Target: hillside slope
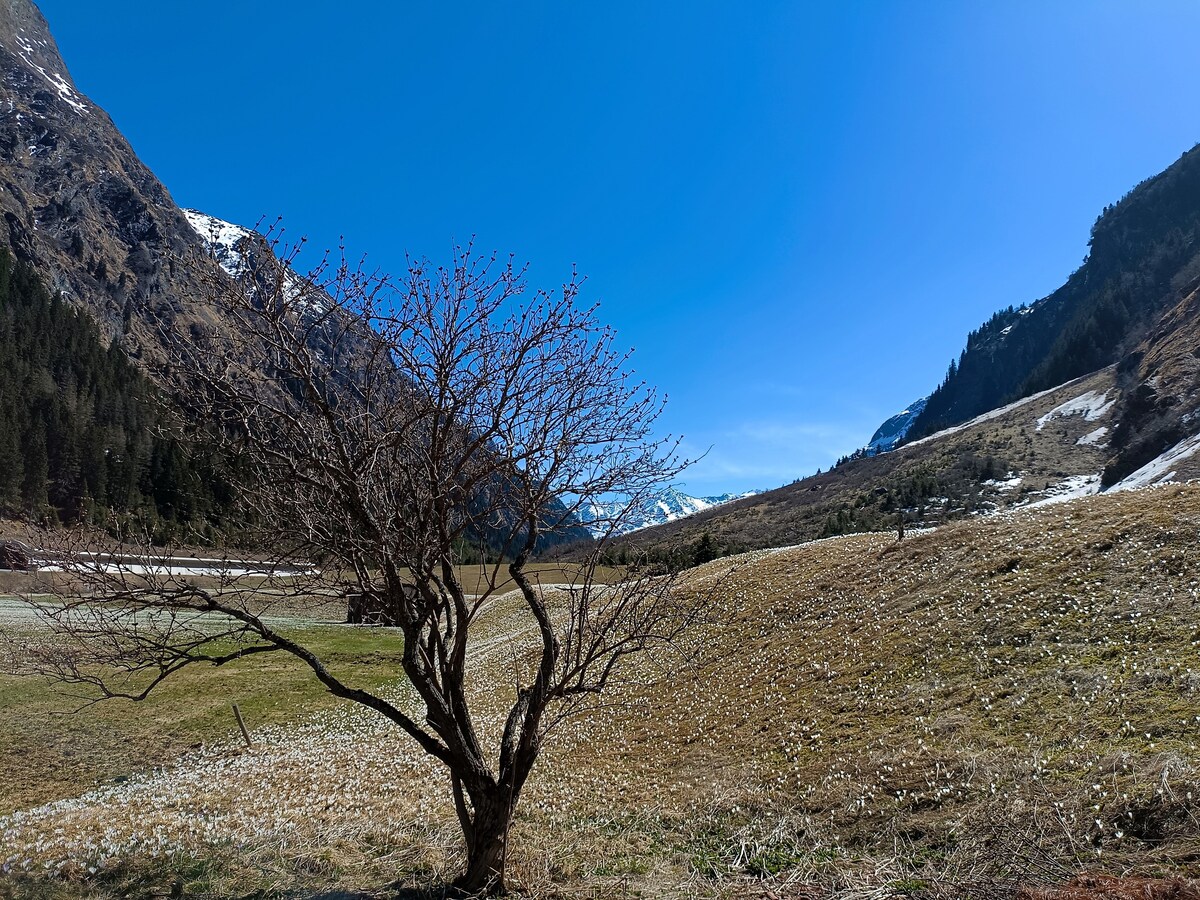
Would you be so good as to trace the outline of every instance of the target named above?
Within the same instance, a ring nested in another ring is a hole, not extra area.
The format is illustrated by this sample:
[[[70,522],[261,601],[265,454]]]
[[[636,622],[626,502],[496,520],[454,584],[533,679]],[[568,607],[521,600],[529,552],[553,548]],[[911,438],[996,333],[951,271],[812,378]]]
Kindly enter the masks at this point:
[[[1165,171],[1140,183],[1116,204],[1104,210],[1091,231],[1088,257],[1059,290],[1025,308],[1003,310],[969,336],[966,348],[913,425],[910,436],[916,438],[966,420],[992,408],[1118,362],[1182,295],[1195,288],[1200,266],[1200,146],[1187,151]]]
[[[1115,205],[1105,208],[1091,231],[1088,257],[1059,290],[1032,305],[1004,310],[968,336],[966,347],[914,422],[908,436],[918,438],[970,418],[990,409],[1109,365],[1118,366],[1118,410],[1102,480],[1105,486],[1114,484],[1196,432],[1191,424],[1200,413],[1200,392],[1194,370],[1197,341],[1197,290],[1200,286],[1200,147],[1195,147],[1161,173],[1140,183]]]
[[[1105,469],[1105,484],[1115,483],[1174,445],[1192,438],[1200,431],[1200,333],[1200,286],[1194,286],[1158,321],[1142,343],[1123,360],[1119,368],[1119,382],[1123,388],[1121,401],[1115,414],[1118,424],[1112,438],[1113,454]]]
[[[682,589],[717,602],[710,624],[693,635],[696,665],[677,666],[671,654],[659,654],[600,709],[557,728],[522,803],[509,871],[535,894],[561,896],[764,897],[762,882],[782,897],[1014,897],[1018,884],[1066,882],[1081,871],[1196,876],[1200,831],[1188,793],[1198,791],[1200,558],[1193,545],[1200,526],[1200,486],[1168,486],[964,521],[901,542],[884,535],[858,535],[716,561],[685,574]],[[122,884],[156,853],[191,859],[195,879],[220,877],[227,892],[252,890],[268,872],[274,886],[369,888],[383,878],[423,883],[454,867],[453,815],[444,779],[411,743],[371,715],[347,709],[316,722],[256,732],[254,752],[217,747],[80,798],[0,819],[0,829],[19,871],[87,870]],[[535,637],[517,602],[499,601],[488,615],[471,654],[481,669],[471,691],[484,735],[499,729],[515,652]],[[1186,898],[1187,893],[1091,895]],[[365,635],[373,660],[380,635]]]
[[[916,878],[929,884],[948,877],[1032,877],[1032,867],[1061,878],[1078,867],[1167,872],[1179,866],[1193,875],[1200,829],[1189,801],[1196,789],[1200,661],[1195,624],[1200,608],[1200,561],[1193,540],[1200,527],[1200,487],[1187,486],[1098,497],[953,524],[898,544],[889,536],[856,536],[711,563],[690,577],[695,588],[716,587],[730,619],[704,640],[713,653],[689,691],[667,684],[637,692],[631,726],[588,731],[576,748],[615,742],[609,757],[640,773],[636,795],[645,803],[681,784],[723,812],[730,835],[724,853],[714,848],[714,869],[754,865],[728,847],[745,840],[761,854],[794,854],[803,869],[825,847],[854,867],[871,858],[899,863],[884,879]],[[595,768],[596,796],[631,787]],[[725,785],[742,785],[724,795],[709,779],[714,768]]]
[[[895,527],[900,520],[919,525],[1037,500],[1037,493],[1058,484],[1058,493],[1113,488],[1128,478],[1139,484],[1193,477],[1200,425],[1200,145],[1103,212],[1092,231],[1089,257],[1056,293],[1029,306],[1006,308],[968,336],[966,348],[941,385],[927,398],[883,424],[866,447],[840,462],[832,471],[694,517],[638,533],[631,540],[654,556],[666,556],[673,541],[694,545],[707,533],[726,552],[781,545],[824,535]],[[1038,426],[1033,420],[1066,403],[1053,428]]]
[[[0,245],[7,245],[18,260],[31,265],[46,285],[73,305],[85,308],[96,321],[106,342],[115,339],[128,355],[154,365],[170,355],[170,343],[228,329],[232,324],[218,297],[231,287],[230,274],[214,256],[212,243],[199,233],[152,172],[145,166],[106,113],[75,87],[45,20],[31,0],[0,0]],[[274,279],[278,260],[263,237],[247,232],[240,251],[248,269],[238,274],[248,281]]]
[[[878,455],[857,457],[819,475],[629,536],[623,540],[654,555],[668,553],[673,545],[694,545],[707,533],[724,552],[783,546],[841,533],[895,528],[901,516],[909,527],[929,526],[965,516],[1050,500],[1070,492],[1096,492],[1110,451],[1108,444],[1114,424],[1117,372],[1111,368],[985,414],[972,421]],[[1174,474],[1178,481],[1194,470],[1188,460]]]
[[[203,247],[162,184],[139,159],[105,112],[76,90],[43,17],[30,0],[0,1],[0,211],[0,238],[19,259],[32,265],[51,288],[90,311],[108,339],[119,337],[130,354],[157,353],[160,342],[154,326],[183,316],[197,324],[218,322],[220,316],[202,302],[205,293],[199,275],[214,273]]]

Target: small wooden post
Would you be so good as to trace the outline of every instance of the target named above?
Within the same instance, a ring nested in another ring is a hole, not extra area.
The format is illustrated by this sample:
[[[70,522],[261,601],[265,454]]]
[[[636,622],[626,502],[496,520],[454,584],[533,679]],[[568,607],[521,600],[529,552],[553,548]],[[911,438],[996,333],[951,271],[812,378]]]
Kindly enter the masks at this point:
[[[234,715],[243,737],[247,748],[253,749],[252,741],[237,703],[235,701],[232,705]]]

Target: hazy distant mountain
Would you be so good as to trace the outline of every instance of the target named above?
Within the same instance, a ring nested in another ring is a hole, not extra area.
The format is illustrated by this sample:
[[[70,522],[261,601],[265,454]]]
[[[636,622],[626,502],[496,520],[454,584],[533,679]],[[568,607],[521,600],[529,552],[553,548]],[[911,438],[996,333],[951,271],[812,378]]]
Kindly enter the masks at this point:
[[[669,488],[657,497],[632,510],[625,510],[625,504],[595,504],[583,515],[584,523],[595,537],[611,531],[616,534],[624,534],[684,518],[720,505],[759,493],[755,491],[737,494],[732,493],[703,497],[696,497],[685,494],[673,488]]]

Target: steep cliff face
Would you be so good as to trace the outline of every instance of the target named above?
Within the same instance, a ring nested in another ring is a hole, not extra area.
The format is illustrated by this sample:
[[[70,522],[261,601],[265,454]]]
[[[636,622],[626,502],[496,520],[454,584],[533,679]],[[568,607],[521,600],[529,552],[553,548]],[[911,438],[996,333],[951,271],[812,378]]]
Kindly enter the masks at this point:
[[[131,356],[161,355],[160,325],[173,323],[193,328],[220,327],[220,314],[204,301],[208,279],[224,277],[165,188],[139,159],[105,112],[77,90],[40,11],[28,0],[0,0],[0,218],[0,242],[8,245],[19,258],[32,264],[46,282],[71,302],[88,307],[109,339],[118,338]]]

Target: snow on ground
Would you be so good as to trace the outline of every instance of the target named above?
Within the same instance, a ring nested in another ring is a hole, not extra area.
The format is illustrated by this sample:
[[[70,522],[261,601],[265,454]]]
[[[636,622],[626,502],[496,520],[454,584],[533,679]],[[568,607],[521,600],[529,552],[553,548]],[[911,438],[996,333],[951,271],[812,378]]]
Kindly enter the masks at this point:
[[[1076,442],[1077,445],[1090,446],[1103,446],[1105,437],[1110,429],[1106,426],[1101,426],[1095,430],[1079,438]]]
[[[1004,479],[990,479],[983,482],[983,485],[993,488],[1002,493],[1006,493],[1015,489],[1021,484],[1023,480],[1022,476],[1015,474],[1011,474]]]
[[[721,564],[732,565],[736,568],[746,563],[757,561],[774,555],[827,543],[839,542],[866,536],[886,536],[890,532],[859,532],[819,538],[791,545],[750,551],[719,559],[707,565],[720,570]],[[904,529],[906,537],[914,537],[935,532],[937,527],[913,527]]]
[[[1076,415],[1082,415],[1086,421],[1095,421],[1105,414],[1114,405],[1115,401],[1106,401],[1108,395],[1107,391],[1102,394],[1095,391],[1088,391],[1083,394],[1065,402],[1036,420],[1037,431],[1041,431],[1046,424],[1055,418]]]
[[[1110,488],[1110,492],[1126,491],[1164,483],[1173,479],[1176,474],[1174,467],[1200,450],[1200,434],[1185,439]]]
[[[103,562],[99,563],[66,563],[39,565],[37,571],[41,573],[69,571],[94,574],[119,574],[162,577],[173,576],[205,576],[231,578],[252,576],[292,578],[311,573],[301,569],[287,569],[283,570],[237,565],[215,566],[199,564],[124,562]]]
[[[997,418],[1043,397],[1052,394],[1066,386],[1083,379],[1074,379],[1073,381],[1029,396],[1002,407],[984,413],[969,421],[943,430],[928,436],[904,445],[900,449],[917,446],[957,433],[974,426]]]
[[[1040,499],[1029,503],[1021,504],[1021,508],[1034,508],[1052,505],[1095,494],[1100,491],[1100,473],[1071,476],[1047,488]]]
[[[29,549],[30,562],[37,572],[75,571],[83,573],[170,576],[199,576],[232,577],[253,576],[289,578],[317,574],[320,570],[310,565],[290,565],[272,561],[176,556],[139,556],[89,552],[56,553],[40,549]]]
[[[916,420],[924,410],[929,398],[925,397],[914,402],[900,412],[886,420],[876,431],[867,445],[866,450],[873,453],[889,452],[895,448],[907,435]]]

